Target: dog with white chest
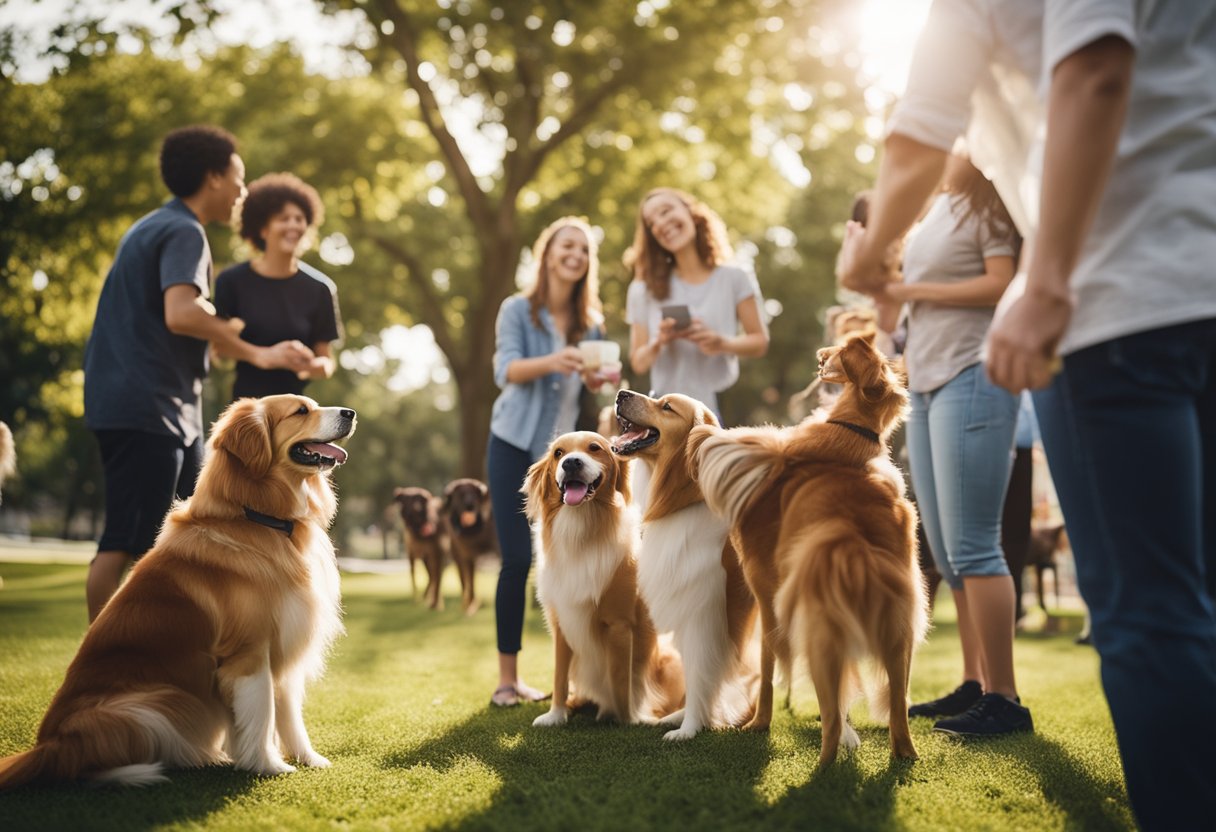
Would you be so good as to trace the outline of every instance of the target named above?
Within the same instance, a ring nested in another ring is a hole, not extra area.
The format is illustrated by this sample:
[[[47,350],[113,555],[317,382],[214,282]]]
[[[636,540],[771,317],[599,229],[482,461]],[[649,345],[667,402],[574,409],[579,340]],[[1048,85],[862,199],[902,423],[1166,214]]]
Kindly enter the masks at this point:
[[[649,722],[680,707],[684,687],[678,657],[660,645],[644,599],[638,593],[637,563],[638,524],[628,507],[628,467],[613,456],[607,440],[593,432],[576,432],[555,439],[545,456],[531,466],[525,481],[526,513],[533,522],[538,554],[538,593],[555,646],[554,691],[550,711],[534,720],[536,726],[564,725],[572,709],[588,703],[596,706],[598,718],[626,723]]]
[[[661,632],[672,631],[685,669],[686,708],[662,721],[678,727],[664,735],[669,741],[689,739],[708,726],[742,726],[752,715],[759,682],[758,658],[750,648],[758,610],[728,534],[728,523],[710,511],[698,484],[690,474],[686,446],[689,434],[697,425],[718,425],[715,415],[699,401],[675,393],[656,399],[623,389],[618,394],[616,410],[621,429],[612,449],[621,459],[637,457],[651,474],[643,522],[643,538],[639,559],[639,586]]]

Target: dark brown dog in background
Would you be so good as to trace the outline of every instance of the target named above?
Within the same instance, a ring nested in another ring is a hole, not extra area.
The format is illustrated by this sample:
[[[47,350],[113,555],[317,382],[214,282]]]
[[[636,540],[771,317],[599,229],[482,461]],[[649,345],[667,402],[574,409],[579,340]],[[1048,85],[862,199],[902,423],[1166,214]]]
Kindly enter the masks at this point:
[[[462,604],[466,615],[472,615],[480,605],[474,595],[474,575],[477,556],[485,554],[499,554],[493,526],[488,488],[482,481],[470,478],[460,478],[449,483],[444,490],[442,518],[448,533],[452,558],[457,567],[462,587]]]
[[[1059,607],[1059,589],[1056,553],[1069,544],[1063,523],[1057,525],[1038,527],[1032,529],[1027,549],[1027,566],[1031,566],[1035,569],[1038,603],[1043,612],[1047,613],[1044,579],[1044,572],[1050,570],[1053,575],[1057,607]]]
[[[398,505],[405,528],[406,546],[409,563],[412,589],[416,598],[416,586],[414,582],[415,563],[421,560],[426,570],[428,581],[425,593],[425,600],[431,609],[443,609],[443,601],[440,587],[443,569],[448,548],[448,536],[440,517],[442,501],[424,487],[395,488],[394,500]]]

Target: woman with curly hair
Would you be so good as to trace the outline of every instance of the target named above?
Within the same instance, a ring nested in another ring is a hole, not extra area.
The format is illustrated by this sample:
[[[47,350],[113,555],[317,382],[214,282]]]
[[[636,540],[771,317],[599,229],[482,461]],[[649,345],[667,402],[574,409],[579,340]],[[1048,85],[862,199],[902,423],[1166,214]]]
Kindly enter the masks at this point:
[[[636,373],[650,372],[654,394],[681,393],[697,399],[719,414],[717,393],[730,387],[739,377],[738,357],[761,357],[767,352],[769,336],[759,308],[762,300],[755,275],[726,263],[733,255],[723,222],[713,210],[687,193],[671,188],[658,188],[646,194],[639,207],[634,241],[625,257],[625,264],[633,270],[634,278],[627,291],[626,321],[630,324],[630,363]],[[680,307],[687,307],[687,320],[683,319]]]
[[[491,699],[492,705],[505,706],[547,699],[548,695],[525,684],[518,674],[517,657],[521,647],[528,575],[532,561],[532,540],[521,491],[528,467],[545,453],[552,438],[577,429],[595,430],[597,412],[591,394],[606,380],[596,371],[584,369],[579,340],[604,338],[598,290],[598,262],[596,241],[589,224],[578,218],[564,217],[549,225],[539,236],[533,249],[536,278],[529,289],[502,302],[496,325],[496,349],[493,361],[494,379],[502,391],[493,406],[487,457],[488,483],[502,563],[495,600],[500,681]]]
[[[215,305],[220,316],[243,320],[242,339],[257,345],[268,345],[288,340],[300,343],[313,354],[307,369],[296,372],[286,369],[265,369],[238,360],[232,398],[303,392],[310,379],[331,377],[335,367],[331,344],[342,337],[336,285],[325,275],[300,260],[299,255],[310,247],[323,217],[323,206],[315,189],[290,173],[270,173],[251,183],[240,213],[238,233],[257,250],[252,260],[227,268],[216,279]]]

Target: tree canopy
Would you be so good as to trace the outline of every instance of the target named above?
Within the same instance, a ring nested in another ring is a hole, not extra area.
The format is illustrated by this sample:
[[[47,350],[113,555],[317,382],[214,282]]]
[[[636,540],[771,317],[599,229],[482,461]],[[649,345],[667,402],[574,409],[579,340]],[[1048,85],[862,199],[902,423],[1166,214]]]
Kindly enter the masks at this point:
[[[435,489],[456,475],[481,476],[491,403],[498,393],[491,376],[495,317],[501,300],[519,288],[521,255],[546,223],[563,214],[584,215],[603,233],[601,278],[610,337],[627,340],[622,301],[630,277],[620,259],[633,233],[637,202],[652,186],[671,185],[693,192],[721,212],[742,255],[752,260],[768,303],[773,340],[768,358],[749,364],[738,385],[722,397],[728,422],[782,421],[785,400],[812,378],[822,310],[834,295],[832,264],[849,200],[873,175],[863,92],[847,48],[825,34],[841,3],[787,0],[501,3],[324,0],[326,14],[363,14],[366,24],[349,47],[366,71],[332,77],[309,72],[293,47],[225,47],[188,63],[170,49],[118,55],[114,34],[97,20],[63,28],[53,46],[66,58],[44,83],[3,83],[0,187],[0,416],[19,429],[25,477],[13,493],[19,500],[41,495],[69,508],[97,506],[95,455],[82,425],[81,360],[98,293],[119,239],[132,222],[166,198],[155,168],[159,140],[170,128],[192,122],[220,123],[238,136],[250,176],[289,169],[319,188],[328,211],[321,250],[306,257],[337,281],[347,332],[342,368],[334,379],[310,386],[310,395],[360,410],[360,437],[375,456],[339,471],[350,522],[371,523],[394,485],[424,484]],[[394,375],[417,356],[388,356],[383,334],[424,324],[447,362],[412,393],[395,389]],[[249,256],[230,232],[212,228],[212,247],[219,267]],[[206,3],[175,3],[185,29],[212,23],[218,11]],[[218,371],[205,398],[212,416],[226,400],[228,376]]]

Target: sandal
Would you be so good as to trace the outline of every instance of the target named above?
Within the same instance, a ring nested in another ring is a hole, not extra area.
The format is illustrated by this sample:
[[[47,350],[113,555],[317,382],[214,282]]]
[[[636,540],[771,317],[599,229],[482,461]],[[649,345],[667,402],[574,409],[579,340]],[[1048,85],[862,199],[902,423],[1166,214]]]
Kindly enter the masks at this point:
[[[512,707],[520,704],[520,698],[514,686],[509,684],[498,687],[494,692],[490,701],[490,705],[498,707]]]
[[[515,691],[520,701],[529,702],[543,702],[552,699],[552,693],[544,693],[517,681]]]

